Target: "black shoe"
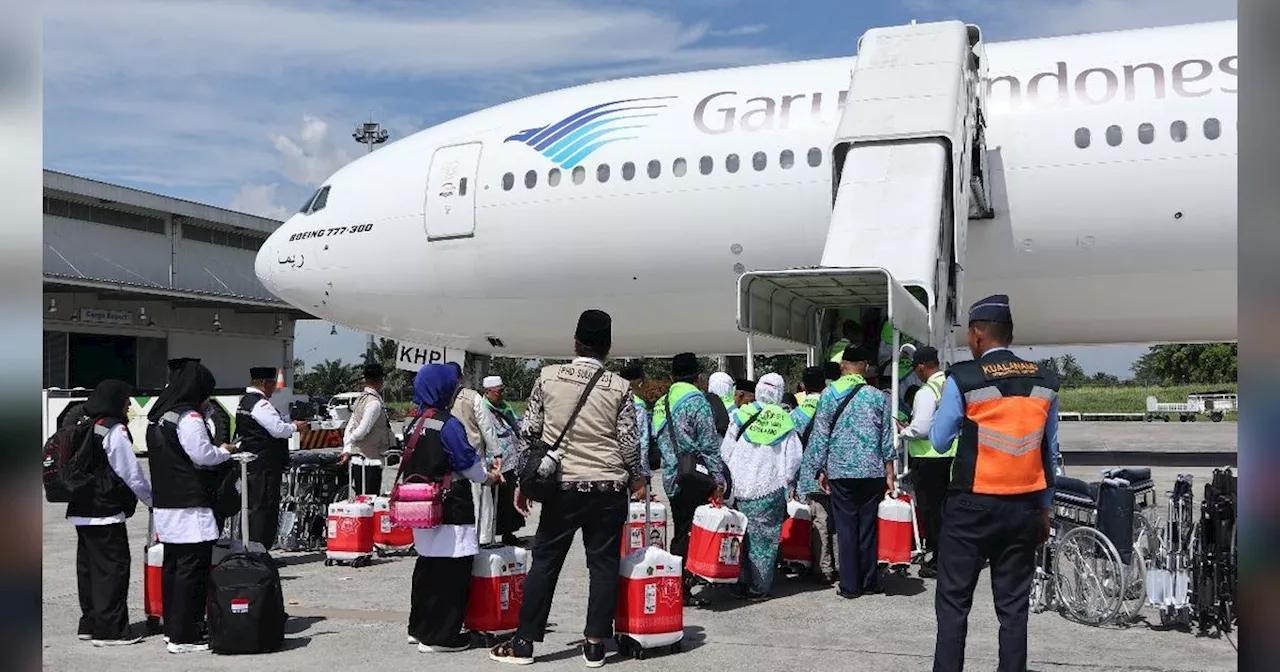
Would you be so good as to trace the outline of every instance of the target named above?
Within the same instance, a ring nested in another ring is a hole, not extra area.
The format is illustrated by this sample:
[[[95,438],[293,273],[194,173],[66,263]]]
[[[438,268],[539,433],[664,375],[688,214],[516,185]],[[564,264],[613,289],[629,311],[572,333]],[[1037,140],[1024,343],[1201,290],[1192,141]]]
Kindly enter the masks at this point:
[[[861,597],[861,593],[847,593],[837,587],[837,595],[844,599],[856,599]]]
[[[710,603],[708,599],[703,597],[687,594],[684,599],[684,606],[689,607],[707,607]]]
[[[884,589],[881,585],[877,584],[873,586],[864,590],[861,594],[868,595],[881,595],[885,593]]]
[[[443,653],[460,652],[468,650],[471,646],[471,639],[468,634],[459,633],[450,640],[444,643],[432,644],[418,643],[418,651],[422,653]]]
[[[606,650],[603,642],[596,642],[584,641],[582,646],[584,662],[587,668],[597,668],[601,667],[605,664]]]
[[[918,573],[920,578],[932,579],[937,578],[938,572],[935,566],[931,565],[926,565],[921,567]]]
[[[533,643],[517,635],[510,640],[497,645],[491,649],[489,655],[491,659],[498,662],[521,665],[526,665],[534,663],[533,650]]]

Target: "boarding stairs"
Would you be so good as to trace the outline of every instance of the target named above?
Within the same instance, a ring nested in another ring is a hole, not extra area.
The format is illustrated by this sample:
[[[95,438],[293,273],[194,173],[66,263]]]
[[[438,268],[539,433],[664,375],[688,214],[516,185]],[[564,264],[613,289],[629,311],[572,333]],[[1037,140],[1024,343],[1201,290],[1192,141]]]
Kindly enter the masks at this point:
[[[739,276],[737,324],[747,336],[748,376],[753,377],[754,336],[792,342],[809,350],[811,364],[818,362],[838,316],[873,308],[893,324],[891,371],[898,371],[902,336],[936,347],[946,363],[960,323],[968,220],[992,217],[984,130],[986,59],[980,28],[956,20],[871,29],[860,38],[846,103],[832,145],[832,214],[820,265],[813,268],[751,271]],[[892,398],[895,416],[901,399],[898,376],[893,376]]]

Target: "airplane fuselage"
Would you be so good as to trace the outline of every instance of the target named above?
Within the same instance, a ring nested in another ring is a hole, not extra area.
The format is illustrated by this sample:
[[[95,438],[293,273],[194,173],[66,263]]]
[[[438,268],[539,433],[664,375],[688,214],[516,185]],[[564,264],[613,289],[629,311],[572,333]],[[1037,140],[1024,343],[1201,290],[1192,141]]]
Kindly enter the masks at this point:
[[[832,204],[830,147],[849,80],[851,57],[599,82],[541,94],[466,115],[395,142],[338,170],[327,182],[324,208],[290,218],[259,253],[258,276],[278,296],[322,318],[399,339],[486,354],[539,356],[568,354],[574,320],[585,307],[603,308],[614,316],[614,353],[619,356],[742,353],[744,338],[735,325],[736,280],[741,271],[815,266],[822,255]],[[995,292],[1011,295],[1019,345],[1236,340],[1236,25],[1231,22],[989,44],[988,151],[995,218],[969,222],[964,303]],[[797,344],[757,340],[758,352],[794,351]]]

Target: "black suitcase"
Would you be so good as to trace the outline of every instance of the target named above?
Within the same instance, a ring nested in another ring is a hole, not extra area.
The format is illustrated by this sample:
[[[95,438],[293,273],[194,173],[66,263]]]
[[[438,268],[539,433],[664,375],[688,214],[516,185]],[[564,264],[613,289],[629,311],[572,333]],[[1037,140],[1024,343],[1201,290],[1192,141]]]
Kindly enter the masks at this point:
[[[268,553],[238,552],[226,556],[211,572],[208,591],[209,650],[222,654],[256,654],[278,651],[283,643],[287,616],[284,609],[281,580],[277,566]]]
[[[212,569],[209,579],[206,604],[210,651],[221,654],[257,654],[277,651],[283,646],[286,616],[281,579],[276,562],[256,544],[250,545],[248,541],[248,516],[247,489],[241,487],[241,543],[238,549],[222,558]],[[233,458],[241,462],[242,476],[248,461],[255,458],[250,454],[238,454]]]

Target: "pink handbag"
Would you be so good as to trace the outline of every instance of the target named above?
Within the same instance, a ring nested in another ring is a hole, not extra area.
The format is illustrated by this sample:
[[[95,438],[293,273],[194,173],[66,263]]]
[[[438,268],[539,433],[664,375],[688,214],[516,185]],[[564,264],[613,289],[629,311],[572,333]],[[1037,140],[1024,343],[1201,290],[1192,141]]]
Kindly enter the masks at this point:
[[[408,442],[397,473],[396,481],[390,493],[388,517],[394,526],[417,529],[427,529],[439,527],[443,521],[443,499],[450,486],[451,477],[447,473],[442,482],[434,482],[421,475],[411,475],[402,479],[403,466],[409,462],[417,442],[421,435],[423,422],[430,415],[424,415],[415,428],[413,434]]]

